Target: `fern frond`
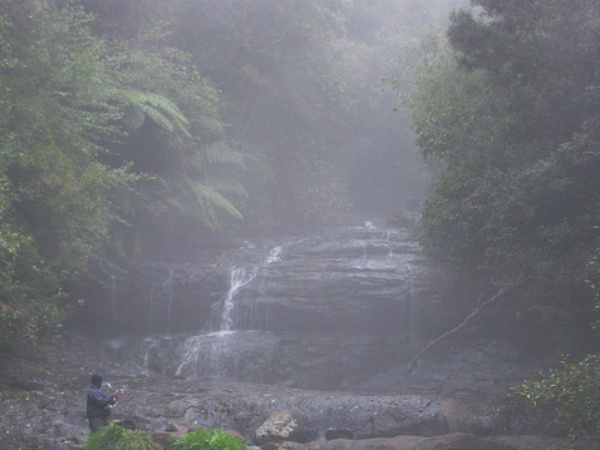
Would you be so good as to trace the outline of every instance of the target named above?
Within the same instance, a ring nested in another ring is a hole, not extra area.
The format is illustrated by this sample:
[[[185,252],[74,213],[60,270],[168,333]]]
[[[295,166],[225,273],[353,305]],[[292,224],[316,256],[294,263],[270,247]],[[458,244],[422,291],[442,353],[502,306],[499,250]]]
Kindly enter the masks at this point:
[[[189,207],[189,202],[184,199],[177,197],[170,197],[166,202],[166,204],[172,207],[179,213],[183,216],[197,216],[202,221],[203,221],[202,217],[198,216],[198,214],[193,214],[194,211]]]
[[[174,191],[168,203],[184,216],[193,217],[212,229],[218,229],[222,215],[221,211],[229,216],[239,220],[243,220],[243,216],[230,200],[212,186],[206,184],[193,181],[188,177],[184,176],[179,178],[174,186]]]
[[[197,183],[193,186],[198,199],[205,207],[209,208],[216,207],[222,210],[231,216],[240,220],[243,220],[243,216],[231,202],[214,188],[208,185],[201,183]]]
[[[112,97],[138,108],[148,117],[158,125],[172,133],[175,128],[179,129],[186,137],[191,139],[192,137],[187,128],[189,121],[178,107],[169,99],[159,94],[143,92],[135,89],[123,88],[113,90]]]
[[[244,198],[248,198],[248,194],[246,190],[242,184],[237,180],[233,178],[226,176],[221,176],[212,174],[209,178],[207,183],[220,193],[233,195]]]
[[[157,124],[168,131],[172,132],[174,130],[174,126],[168,118],[158,110],[153,107],[143,104],[137,105],[141,110],[146,115]]]
[[[204,132],[206,132],[217,136],[223,134],[223,126],[222,122],[211,117],[203,116],[198,118],[201,127],[203,128]]]
[[[188,126],[189,121],[181,111],[174,103],[164,96],[153,93],[145,93],[144,102],[149,104],[155,108],[163,111],[175,119]]]
[[[223,164],[233,164],[242,168],[245,168],[244,156],[240,152],[233,149],[229,146],[222,142],[218,142],[204,149],[204,152],[206,156],[206,160],[210,163]]]
[[[145,93],[138,90],[119,88],[113,90],[109,95],[111,98],[128,103],[132,105],[138,105],[143,103],[145,97]]]

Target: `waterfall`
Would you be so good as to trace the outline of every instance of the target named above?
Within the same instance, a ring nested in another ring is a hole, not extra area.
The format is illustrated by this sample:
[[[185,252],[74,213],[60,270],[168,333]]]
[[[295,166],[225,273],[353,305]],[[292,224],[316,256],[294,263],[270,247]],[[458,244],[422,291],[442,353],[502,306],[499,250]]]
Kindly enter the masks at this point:
[[[111,289],[112,299],[111,303],[112,307],[112,334],[114,339],[116,336],[116,322],[117,318],[116,313],[116,301],[115,297],[116,297],[115,293],[116,289],[116,276],[112,274],[111,279]]]
[[[222,312],[220,330],[222,332],[227,332],[232,330],[235,323],[233,313],[234,315],[235,302],[236,296],[240,290],[241,290],[255,278],[260,270],[257,269],[253,270],[248,273],[245,268],[239,268],[235,267],[231,269],[230,280],[230,287],[225,299]]]
[[[144,343],[142,351],[137,353],[146,375],[160,374],[188,379],[225,379],[270,384],[275,383],[323,388],[336,388],[364,382],[376,373],[388,373],[392,359],[399,368],[415,346],[422,300],[428,292],[424,282],[427,271],[426,262],[412,233],[407,228],[381,227],[372,222],[362,221],[354,225],[326,229],[317,234],[282,239],[282,244],[267,248],[250,242],[232,249],[232,254],[211,267],[217,268],[218,282],[207,291],[180,290],[174,283],[186,275],[188,269],[159,275],[159,264],[153,271],[153,287],[150,291],[151,311],[143,316],[154,334],[159,327],[157,321],[160,313],[161,331],[169,326],[171,334],[176,327],[174,321],[187,311],[196,311],[194,301],[202,302],[202,330],[192,334],[164,335]],[[204,283],[206,279],[198,277],[194,283]],[[222,273],[223,262],[230,262]],[[197,270],[188,270],[196,277]]]
[[[265,274],[265,269],[270,265],[281,260],[282,247],[275,247],[270,252],[262,264],[250,269],[242,267],[232,267],[230,271],[230,282],[228,291],[224,298],[219,331],[191,337],[186,340],[183,345],[183,354],[182,361],[176,372],[176,376],[182,376],[185,371],[187,378],[197,378],[201,376],[226,376],[230,368],[236,364],[236,359],[240,354],[232,348],[235,339],[236,329],[238,325],[236,306],[243,291],[258,277]],[[253,313],[254,304],[249,309],[251,316]],[[265,289],[263,285],[259,290]]]
[[[145,376],[150,376],[149,367],[150,355],[153,349],[157,347],[159,341],[154,339],[148,338],[143,342],[148,343],[149,343],[149,347],[145,350],[144,357],[142,365],[142,369],[141,374]]]
[[[236,313],[235,309],[238,296],[246,287],[260,275],[265,273],[265,269],[270,265],[281,260],[282,247],[275,247],[269,253],[264,262],[260,265],[249,270],[245,268],[237,267],[233,267],[230,272],[230,286],[224,301],[219,332],[225,332],[234,331],[236,324]],[[259,286],[259,290],[264,296],[264,284],[261,282]],[[250,308],[250,317],[254,312],[254,303]],[[249,322],[253,321],[251,316]]]
[[[237,297],[243,290],[248,285],[261,274],[264,275],[261,279],[262,280],[259,286],[259,293],[265,294],[264,280],[266,276],[265,269],[273,263],[280,261],[280,256],[282,251],[282,247],[275,247],[270,252],[263,264],[250,270],[244,268],[232,267],[230,274],[230,287],[224,301],[220,327],[219,331],[224,332],[231,331],[235,328],[236,322],[236,313],[235,309]],[[254,302],[250,306],[250,316],[248,322],[252,323],[252,316],[254,313]]]
[[[265,266],[269,266],[268,265],[281,260],[280,256],[282,251],[282,247],[274,247],[270,252],[269,256],[267,257]]]
[[[151,279],[150,286],[150,293],[149,310],[148,333],[151,334],[152,332],[153,306],[154,308],[154,279],[155,269],[155,265],[153,262],[152,269]]]
[[[408,274],[410,281],[410,293],[408,325],[409,331],[408,336],[410,346],[415,342],[415,333],[414,329],[415,313],[415,280],[411,272],[405,264],[404,269]]]
[[[170,333],[172,328],[172,316],[173,294],[173,279],[174,271],[170,269],[170,274],[169,278],[165,281],[165,290],[167,294],[167,333]]]

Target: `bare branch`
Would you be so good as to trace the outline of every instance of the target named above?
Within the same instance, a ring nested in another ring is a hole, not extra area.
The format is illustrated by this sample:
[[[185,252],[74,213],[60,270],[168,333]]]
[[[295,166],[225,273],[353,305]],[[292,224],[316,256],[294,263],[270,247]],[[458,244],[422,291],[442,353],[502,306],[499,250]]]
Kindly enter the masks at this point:
[[[502,286],[496,294],[482,302],[478,301],[477,307],[457,326],[451,330],[448,331],[432,341],[419,352],[412,360],[407,370],[407,374],[410,374],[414,369],[418,360],[419,360],[426,351],[447,337],[457,332],[465,326],[483,310],[495,302],[505,294],[508,292],[513,290],[522,284],[527,279],[525,279],[516,283]]]

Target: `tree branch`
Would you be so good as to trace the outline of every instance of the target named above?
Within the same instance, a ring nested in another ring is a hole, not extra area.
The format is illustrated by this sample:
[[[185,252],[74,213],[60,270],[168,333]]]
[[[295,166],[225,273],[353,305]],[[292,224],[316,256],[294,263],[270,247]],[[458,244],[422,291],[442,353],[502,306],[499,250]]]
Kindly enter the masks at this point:
[[[451,330],[448,331],[432,341],[419,352],[412,360],[406,373],[409,374],[414,370],[417,362],[426,351],[442,340],[460,330],[483,310],[495,302],[505,294],[519,286],[525,281],[525,279],[516,283],[503,286],[496,294],[482,302],[478,302],[477,307],[457,326]]]

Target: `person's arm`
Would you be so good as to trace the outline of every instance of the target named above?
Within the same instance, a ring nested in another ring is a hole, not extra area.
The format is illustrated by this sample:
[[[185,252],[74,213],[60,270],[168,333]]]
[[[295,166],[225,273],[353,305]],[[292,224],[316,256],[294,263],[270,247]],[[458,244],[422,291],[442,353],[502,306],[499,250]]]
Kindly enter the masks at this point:
[[[101,408],[108,406],[110,404],[114,404],[117,399],[113,396],[106,396],[102,394],[99,390],[91,389],[88,395],[91,402],[95,405]]]

